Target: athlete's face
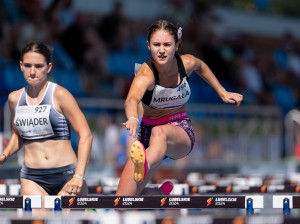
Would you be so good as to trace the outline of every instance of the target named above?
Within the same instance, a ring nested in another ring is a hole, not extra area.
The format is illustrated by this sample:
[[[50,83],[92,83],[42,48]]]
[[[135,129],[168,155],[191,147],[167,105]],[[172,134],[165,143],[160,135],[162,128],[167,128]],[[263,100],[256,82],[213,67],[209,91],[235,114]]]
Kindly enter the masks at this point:
[[[46,81],[47,77],[50,72],[52,67],[52,63],[47,64],[45,58],[42,54],[34,52],[28,52],[23,55],[23,61],[20,61],[20,66],[26,81],[29,85],[37,85]]]
[[[151,43],[147,42],[149,50],[151,51],[151,54],[154,60],[159,64],[165,64],[173,59],[176,51],[179,47],[175,44],[175,40],[172,34],[169,32],[165,30],[159,30],[155,32],[154,32],[151,37],[150,42]]]

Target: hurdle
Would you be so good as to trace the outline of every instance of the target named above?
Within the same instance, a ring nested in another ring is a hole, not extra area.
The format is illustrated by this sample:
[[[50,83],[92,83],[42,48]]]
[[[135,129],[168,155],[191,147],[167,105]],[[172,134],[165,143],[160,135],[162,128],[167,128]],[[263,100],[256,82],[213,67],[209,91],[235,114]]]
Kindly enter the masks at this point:
[[[227,208],[231,208],[246,209],[247,215],[251,215],[254,213],[254,209],[263,208],[263,196],[252,196],[215,195],[211,196],[61,196],[61,208],[64,209],[191,209],[220,208],[218,209]]]
[[[263,196],[252,196],[215,195],[211,196],[44,196],[44,209],[54,209],[54,211],[59,211],[62,209],[190,209],[229,208],[246,209],[246,214],[250,215],[254,214],[254,209],[263,208]],[[42,196],[38,195],[25,195],[23,196],[0,196],[0,209],[15,209],[22,208],[26,211],[30,211],[33,209],[42,209]]]
[[[0,196],[0,209],[25,209],[25,211],[30,211],[33,209],[38,209],[42,208],[42,196],[38,195],[25,195],[23,196]]]
[[[291,209],[299,209],[300,207],[300,196],[296,195],[273,195],[273,208],[278,208],[283,209],[283,213],[285,216],[289,216],[291,211]]]

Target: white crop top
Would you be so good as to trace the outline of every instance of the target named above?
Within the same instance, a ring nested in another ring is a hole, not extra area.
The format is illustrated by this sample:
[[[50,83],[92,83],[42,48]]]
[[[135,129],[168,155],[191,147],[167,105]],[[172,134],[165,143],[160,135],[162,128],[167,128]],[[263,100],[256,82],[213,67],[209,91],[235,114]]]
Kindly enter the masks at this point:
[[[158,73],[150,58],[146,63],[149,66],[153,73],[155,78],[155,85],[153,91],[146,91],[143,98],[142,97],[142,102],[146,105],[153,108],[158,109],[164,110],[177,108],[183,105],[188,102],[191,92],[188,82],[188,77],[185,70],[183,63],[180,56],[177,54],[174,56],[176,57],[181,81],[179,85],[173,88],[167,88],[159,85],[159,78]]]
[[[27,96],[28,86],[24,88],[19,99],[19,101],[15,110],[15,116],[14,123],[24,143],[25,142],[30,142],[40,140],[53,140],[55,139],[70,140],[70,130],[71,132],[70,124],[66,117],[55,110],[54,106],[53,97],[54,92],[56,84],[48,81],[48,85],[43,97],[43,98],[39,104],[34,106],[29,105],[27,101]]]

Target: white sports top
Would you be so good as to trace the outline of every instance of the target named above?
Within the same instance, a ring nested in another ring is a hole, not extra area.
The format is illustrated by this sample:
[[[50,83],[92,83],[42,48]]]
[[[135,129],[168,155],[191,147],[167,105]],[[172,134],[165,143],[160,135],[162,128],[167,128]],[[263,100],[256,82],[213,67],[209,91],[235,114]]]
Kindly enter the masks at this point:
[[[70,140],[70,134],[71,130],[69,122],[64,115],[60,114],[54,107],[53,96],[56,84],[48,81],[48,85],[43,97],[43,98],[39,104],[34,106],[29,105],[27,101],[27,96],[28,86],[24,88],[22,92],[15,110],[15,116],[14,123],[24,143],[25,142],[30,142],[40,140],[50,140],[57,139]]]
[[[177,54],[174,56],[176,57],[181,81],[179,85],[173,88],[167,88],[159,85],[159,78],[158,73],[151,59],[145,62],[149,66],[153,73],[155,78],[155,85],[153,91],[146,91],[143,98],[142,97],[142,102],[146,105],[153,108],[158,109],[164,110],[178,108],[188,102],[191,92],[188,82],[188,77],[185,70],[183,63],[180,56]]]

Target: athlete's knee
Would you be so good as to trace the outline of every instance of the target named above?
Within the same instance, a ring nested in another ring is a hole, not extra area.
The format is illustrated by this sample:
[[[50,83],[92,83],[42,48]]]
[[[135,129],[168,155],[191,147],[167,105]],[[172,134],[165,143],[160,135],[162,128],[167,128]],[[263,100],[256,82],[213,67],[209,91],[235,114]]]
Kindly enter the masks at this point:
[[[151,138],[155,138],[166,139],[166,135],[163,127],[161,126],[156,126],[152,128],[151,133]]]

